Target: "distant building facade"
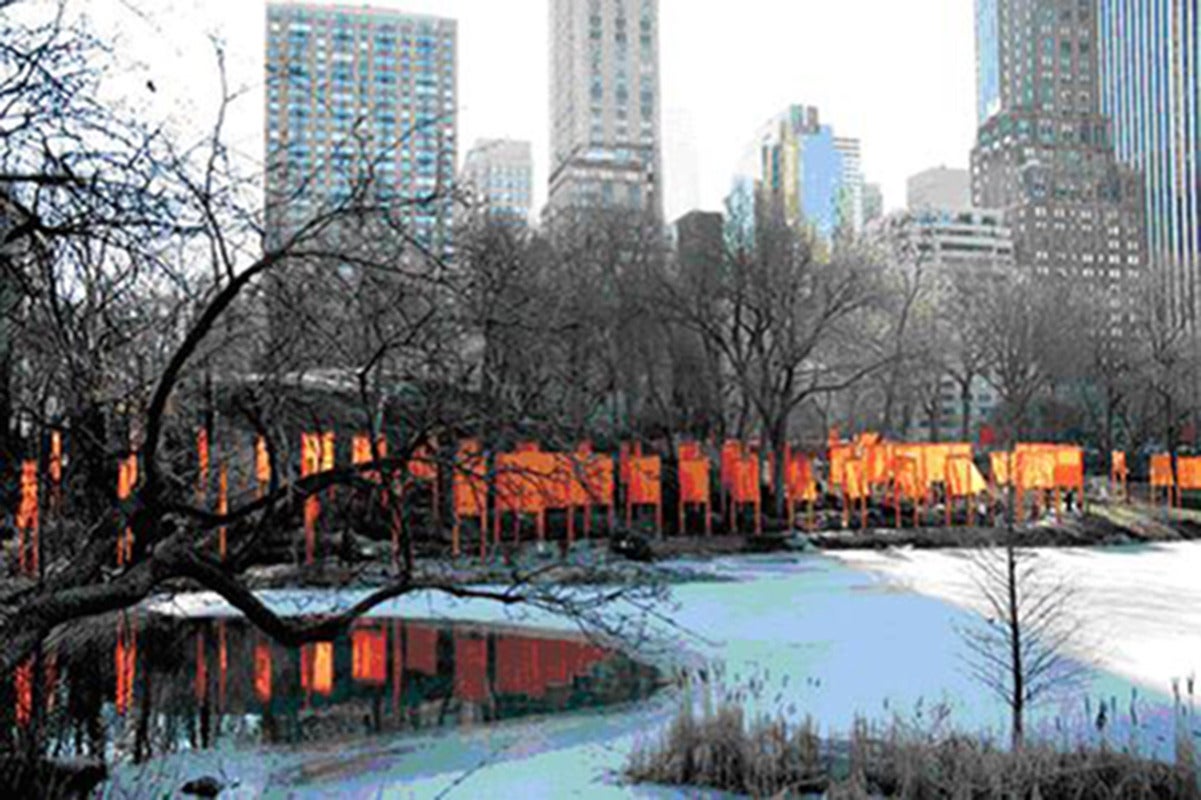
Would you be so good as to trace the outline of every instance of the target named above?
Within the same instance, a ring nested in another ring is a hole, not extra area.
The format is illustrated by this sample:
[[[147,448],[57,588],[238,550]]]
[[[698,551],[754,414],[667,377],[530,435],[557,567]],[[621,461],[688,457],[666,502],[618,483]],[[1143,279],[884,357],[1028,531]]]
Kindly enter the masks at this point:
[[[346,199],[371,170],[373,191],[381,201],[395,200],[415,238],[433,251],[452,246],[453,189],[457,149],[457,23],[451,19],[406,14],[386,9],[271,0],[267,5],[266,72],[267,221],[269,239],[296,227],[324,207]]]
[[[461,173],[460,184],[465,194],[468,213],[504,223],[522,226],[530,225],[533,202],[533,169],[532,150],[529,142],[499,139],[478,141],[467,153]]]
[[[822,123],[818,109],[812,106],[794,105],[764,125],[744,158],[728,205],[746,205],[746,198],[736,196],[752,190],[756,201],[793,224],[811,229],[824,240],[832,240],[839,228],[857,232],[863,230],[863,179],[860,163],[861,154],[858,140],[836,135],[831,127]]]
[[[659,12],[657,0],[550,0],[551,146],[548,210],[549,217],[568,210],[596,208],[625,209],[663,219],[663,183],[660,128]]]
[[[1195,323],[1201,301],[1201,127],[1201,9],[1196,0],[1099,0],[1101,110],[1114,126],[1113,142],[1119,161],[1142,172],[1149,255],[1153,266],[1161,273],[1177,308]]]
[[[913,210],[890,214],[872,229],[876,238],[890,247],[900,269],[914,269],[920,265],[942,307],[947,308],[956,301],[953,287],[956,282],[988,291],[988,282],[1015,268],[1015,249],[1012,232],[1002,211],[966,208],[960,205],[952,208],[933,208],[924,204]],[[935,414],[928,413],[917,419],[912,433],[920,438],[941,439],[960,436],[964,430],[965,388],[951,371],[938,380]],[[973,376],[967,388],[968,434],[974,437],[982,425],[987,424],[997,407],[998,396],[984,375]]]
[[[1016,262],[1038,275],[1072,275],[1121,297],[1147,261],[1141,179],[1136,172],[1118,164],[1111,145],[1110,126],[1099,103],[1095,3],[1072,0],[976,0],[976,21],[979,130],[972,154],[972,190],[974,205],[1003,211],[1013,232]]]
[[[912,211],[923,209],[966,209],[972,206],[971,174],[969,170],[939,167],[920,172],[907,179],[907,207]]]
[[[881,185],[874,183],[865,183],[864,188],[864,223],[865,229],[884,216],[884,199]]]

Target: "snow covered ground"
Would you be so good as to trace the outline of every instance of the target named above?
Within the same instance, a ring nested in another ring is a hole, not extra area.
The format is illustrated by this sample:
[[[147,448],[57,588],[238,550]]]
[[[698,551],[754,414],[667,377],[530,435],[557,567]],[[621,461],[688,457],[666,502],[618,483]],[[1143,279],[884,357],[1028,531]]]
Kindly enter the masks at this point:
[[[693,668],[703,664],[724,691],[745,691],[753,709],[798,718],[811,715],[825,731],[846,731],[857,714],[884,721],[896,715],[928,721],[934,705],[946,703],[956,728],[1005,734],[1004,708],[967,677],[957,626],[971,623],[963,554],[895,552],[741,558],[688,564],[736,581],[683,584],[672,588],[674,626],[658,624],[659,658]],[[662,729],[680,697],[674,688],[639,706],[424,735],[304,748],[192,753],[161,759],[146,767],[121,767],[107,789],[110,797],[158,796],[192,777],[211,773],[240,783],[225,796],[350,797],[377,798],[490,797],[550,798],[567,797],[675,797],[677,791],[621,785],[616,776],[632,746]],[[1147,748],[1170,748],[1172,719],[1166,690],[1173,675],[1185,675],[1200,659],[1201,583],[1187,580],[1201,563],[1201,546],[1184,546],[1124,551],[1055,551],[1054,559],[1082,575],[1095,621],[1112,637],[1103,662],[1117,674],[1102,671],[1078,694],[1041,709],[1044,729],[1058,722],[1075,730],[1100,698],[1115,698],[1124,712],[1137,685],[1138,739]],[[378,614],[529,624],[546,629],[571,626],[538,613],[516,619],[491,604],[412,596],[378,609]],[[263,596],[276,607],[294,613],[312,613],[355,601],[353,593],[267,592]],[[231,613],[216,597],[196,595],[161,602],[157,610],[200,615]],[[1110,736],[1131,736],[1120,721]]]
[[[1075,655],[1142,686],[1169,695],[1175,680],[1183,687],[1188,677],[1201,674],[1201,545],[1188,542],[1112,549],[1054,549],[1038,551],[1038,557],[1052,574],[1064,576],[1077,594],[1070,606],[1084,627],[1086,648]],[[964,564],[968,555],[961,551],[910,551],[844,552],[834,556],[849,566],[878,573],[897,586],[979,611],[980,597]]]

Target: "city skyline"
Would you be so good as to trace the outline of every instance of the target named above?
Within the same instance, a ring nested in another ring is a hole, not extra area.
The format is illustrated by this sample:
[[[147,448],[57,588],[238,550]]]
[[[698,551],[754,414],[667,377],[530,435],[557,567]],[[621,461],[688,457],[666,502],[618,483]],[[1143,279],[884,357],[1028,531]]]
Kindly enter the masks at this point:
[[[812,103],[863,143],[863,173],[884,188],[886,208],[903,207],[907,176],[934,165],[966,166],[974,132],[975,101],[971,4],[962,0],[923,0],[880,8],[876,0],[852,0],[835,4],[809,3],[784,7],[768,0],[750,0],[753,7],[740,14],[698,13],[695,5],[678,0],[661,0],[662,118],[691,120],[692,136],[663,135],[665,198],[682,197],[684,206],[666,209],[667,220],[691,208],[687,198],[697,196],[699,208],[717,210],[728,191],[749,132],[780,109],[795,103]],[[375,0],[375,8],[455,18],[459,27],[459,158],[478,139],[504,138],[531,141],[534,156],[536,212],[546,202],[549,148],[548,2],[541,0],[496,4],[472,0]],[[264,2],[176,2],[168,15],[147,4],[101,0],[87,10],[124,25],[125,41],[138,43],[139,65],[129,79],[130,94],[136,94],[150,76],[159,88],[153,104],[202,127],[211,117],[220,83],[206,32],[223,37],[231,88],[246,87],[240,114],[231,120],[231,137],[241,152],[262,158]],[[843,37],[816,34],[822,30],[852,31],[871,60],[840,44]],[[916,47],[897,31],[939,43],[938,47]],[[757,14],[776,16],[781,24],[766,27],[752,24]],[[697,174],[672,174],[692,161]],[[856,31],[864,18],[874,24]]]

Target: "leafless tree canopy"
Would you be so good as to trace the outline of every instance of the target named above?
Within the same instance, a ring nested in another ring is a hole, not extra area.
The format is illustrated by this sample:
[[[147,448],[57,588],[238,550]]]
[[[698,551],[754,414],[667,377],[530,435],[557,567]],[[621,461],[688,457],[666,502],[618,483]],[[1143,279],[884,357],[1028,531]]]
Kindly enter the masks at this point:
[[[1054,573],[1035,552],[1008,546],[977,551],[971,557],[972,575],[985,609],[981,623],[963,627],[960,634],[969,651],[968,668],[971,675],[1010,710],[1013,747],[1021,747],[1027,710],[1056,694],[1070,693],[1086,675],[1078,658],[1086,645],[1076,615],[1076,592],[1069,578]]]

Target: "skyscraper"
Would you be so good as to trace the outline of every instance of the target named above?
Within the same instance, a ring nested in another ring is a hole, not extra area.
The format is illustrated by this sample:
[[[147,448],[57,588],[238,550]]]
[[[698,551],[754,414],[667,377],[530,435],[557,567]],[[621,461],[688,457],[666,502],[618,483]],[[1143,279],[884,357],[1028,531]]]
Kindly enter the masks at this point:
[[[809,227],[822,238],[830,241],[841,226],[858,232],[863,226],[863,178],[860,166],[860,148],[858,140],[845,137],[836,137],[832,128],[822,123],[817,107],[794,105],[765,124],[744,157],[735,182],[735,194],[752,192],[757,203],[763,204],[792,224]],[[747,207],[746,198],[731,198],[731,206]]]
[[[1145,262],[1145,238],[1140,180],[1136,172],[1119,166],[1113,154],[1108,120],[1102,115],[1098,95],[1095,3],[1078,0],[976,0],[978,106],[979,130],[972,156],[972,184],[974,205],[1005,211],[1013,231],[1017,264],[1041,274],[1069,274],[1096,281],[1120,294],[1125,279],[1138,271]]]
[[[864,227],[864,177],[862,172],[861,147],[858,139],[843,137],[835,137],[835,146],[842,158],[842,181],[840,217],[856,232],[861,232]]]
[[[460,182],[465,191],[469,193],[472,212],[480,212],[491,220],[522,226],[530,224],[532,206],[533,166],[530,142],[499,139],[478,141],[466,154]]]
[[[453,184],[456,154],[456,86],[457,26],[454,20],[406,14],[386,9],[273,1],[267,5],[266,72],[267,205],[269,237],[303,222],[324,205],[346,199],[370,171],[375,195],[382,200],[395,200],[416,239],[433,250],[450,247]]]
[[[605,207],[647,212],[662,220],[662,186],[658,36],[658,0],[550,0],[551,146],[548,205],[552,216],[567,209]]]
[[[1114,123],[1114,144],[1119,160],[1143,172],[1148,243],[1152,264],[1161,271],[1176,306],[1195,321],[1201,299],[1201,64],[1201,8],[1196,0],[1099,0],[1099,14],[1101,97],[1102,110]]]

